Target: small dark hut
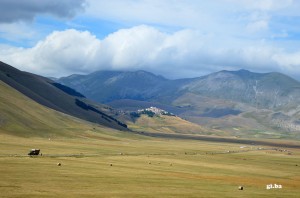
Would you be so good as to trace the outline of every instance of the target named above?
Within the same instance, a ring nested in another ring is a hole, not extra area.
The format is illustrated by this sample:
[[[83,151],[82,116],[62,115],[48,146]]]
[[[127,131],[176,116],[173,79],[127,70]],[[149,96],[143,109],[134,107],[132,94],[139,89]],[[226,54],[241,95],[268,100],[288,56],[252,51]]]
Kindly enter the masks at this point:
[[[40,151],[40,149],[31,149],[29,153],[27,154],[31,156],[34,155],[39,155]]]

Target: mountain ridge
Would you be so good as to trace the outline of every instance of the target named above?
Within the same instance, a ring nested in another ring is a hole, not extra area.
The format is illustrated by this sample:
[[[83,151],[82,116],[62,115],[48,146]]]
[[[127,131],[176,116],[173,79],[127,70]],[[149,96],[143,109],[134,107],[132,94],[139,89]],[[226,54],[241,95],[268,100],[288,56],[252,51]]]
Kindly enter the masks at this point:
[[[57,81],[78,90],[89,98],[97,102],[103,102],[121,110],[137,110],[139,106],[147,107],[151,104],[157,104],[158,107],[167,108],[176,111],[177,115],[188,120],[208,127],[212,129],[218,128],[230,131],[240,129],[254,134],[258,133],[273,134],[273,130],[279,133],[283,131],[290,133],[290,131],[300,131],[300,108],[298,104],[300,103],[300,82],[288,76],[277,72],[261,73],[257,73],[246,70],[229,71],[225,70],[199,77],[172,80],[164,78],[160,78],[148,72],[142,72],[150,78],[141,77],[133,72],[116,72],[112,75],[108,76],[102,71],[97,71],[98,76],[85,75],[81,75],[79,81],[76,76],[71,79],[66,77]],[[82,79],[89,79],[92,84],[84,84]],[[75,83],[80,84],[81,87],[77,87]],[[100,74],[107,78],[103,79]]]
[[[60,78],[58,82],[74,88],[88,97],[98,102],[110,102],[121,99],[129,99],[147,101],[155,101],[155,98],[163,99],[173,94],[181,94],[185,92],[195,93],[207,96],[228,99],[250,104],[256,106],[260,106],[264,108],[273,108],[287,104],[286,100],[283,104],[279,103],[269,104],[275,93],[277,97],[286,93],[291,93],[299,88],[300,90],[300,82],[290,77],[280,73],[275,72],[265,73],[255,73],[243,69],[235,71],[230,71],[224,70],[200,77],[171,80],[145,71],[130,72],[112,71],[98,71],[87,75],[73,76]],[[262,92],[269,93],[268,101],[263,101],[264,99],[258,97]],[[244,97],[235,97],[242,93]],[[141,72],[144,76],[138,76]],[[113,94],[108,90],[114,90]],[[223,89],[224,91],[221,95],[220,92]],[[279,92],[281,88],[285,90]]]

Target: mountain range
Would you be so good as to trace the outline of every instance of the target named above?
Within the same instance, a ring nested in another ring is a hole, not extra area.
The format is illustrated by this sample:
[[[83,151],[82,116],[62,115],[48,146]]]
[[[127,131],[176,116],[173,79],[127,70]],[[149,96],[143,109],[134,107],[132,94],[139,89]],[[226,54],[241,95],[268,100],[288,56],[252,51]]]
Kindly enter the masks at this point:
[[[258,137],[263,137],[268,134],[275,137],[289,135],[300,135],[294,132],[300,131],[300,106],[298,105],[300,101],[300,83],[296,80],[290,77],[280,73],[256,73],[245,70],[240,70],[236,71],[222,71],[196,78],[171,80],[145,71],[125,72],[127,71],[100,71],[85,75],[73,75],[58,79],[57,82],[70,87],[76,90],[84,95],[88,98],[97,102],[105,103],[115,108],[126,111],[134,111],[141,108],[146,108],[150,106],[155,106],[175,114],[185,119],[212,129],[218,129],[230,131],[234,134],[238,136],[245,132]]]
[[[175,97],[183,95],[187,93],[192,93],[203,96],[229,100],[249,104],[253,106],[270,109],[283,107],[292,103],[297,103],[300,93],[300,83],[297,81],[285,75],[278,73],[255,73],[245,70],[237,71],[222,71],[198,78],[187,79],[171,80],[153,74],[145,71],[129,72],[100,71],[87,75],[73,75],[61,78],[57,81],[71,87],[90,98],[98,102],[106,103],[122,99],[130,99],[142,101],[157,101],[160,103],[169,103]]]
[[[19,70],[0,61],[0,77],[2,97],[1,104],[0,126],[11,126],[7,123],[17,122],[21,125],[31,122],[32,112],[26,112],[19,104],[27,103],[21,100],[17,104],[13,104],[13,89],[31,100],[45,107],[66,115],[104,126],[120,130],[128,130],[127,125],[131,129],[139,131],[147,130],[158,132],[197,134],[227,135],[239,137],[278,138],[300,138],[300,82],[280,73],[254,73],[246,70],[232,71],[222,71],[196,78],[171,80],[145,71],[100,71],[85,75],[73,75],[57,79],[51,79]],[[131,114],[145,108],[154,107],[170,112],[175,117],[169,117],[165,115],[154,117],[141,116],[133,119]],[[46,123],[46,118],[44,114],[38,122]],[[15,122],[14,118],[21,118]],[[39,119],[34,116],[33,120]],[[31,108],[24,108],[28,111]]]

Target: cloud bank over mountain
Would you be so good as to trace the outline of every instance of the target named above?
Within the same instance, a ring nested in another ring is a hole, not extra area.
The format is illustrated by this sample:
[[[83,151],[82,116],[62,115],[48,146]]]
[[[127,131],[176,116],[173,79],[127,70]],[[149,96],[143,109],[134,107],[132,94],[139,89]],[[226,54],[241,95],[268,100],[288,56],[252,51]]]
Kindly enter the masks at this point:
[[[142,69],[156,72],[171,78],[183,76],[199,75],[203,72],[209,72],[224,69],[236,69],[243,68],[255,71],[262,70],[272,70],[295,74],[296,68],[300,63],[300,52],[290,54],[281,49],[267,45],[262,42],[252,43],[247,46],[242,46],[243,42],[230,45],[225,45],[222,37],[217,37],[207,34],[203,34],[196,30],[185,29],[171,33],[167,33],[146,25],[142,25],[127,29],[122,29],[109,35],[101,40],[91,33],[87,31],[79,31],[72,29],[54,32],[31,48],[1,48],[0,55],[3,60],[22,69],[35,72],[49,76],[58,76],[69,75],[75,73],[88,73],[99,70],[137,70]]]
[[[168,0],[164,1],[156,0],[110,0],[68,0],[64,1],[52,0],[39,1],[35,0],[21,1],[5,0],[0,2],[0,10],[2,14],[0,21],[0,59],[21,69],[44,75],[57,77],[77,73],[87,73],[99,70],[134,70],[143,69],[172,78],[193,77],[221,70],[229,70],[246,69],[257,72],[268,72],[275,71],[282,72],[300,79],[300,51],[298,47],[300,43],[299,18],[300,2],[292,0],[283,1],[269,0],[226,0],[206,1],[188,0],[184,1]]]

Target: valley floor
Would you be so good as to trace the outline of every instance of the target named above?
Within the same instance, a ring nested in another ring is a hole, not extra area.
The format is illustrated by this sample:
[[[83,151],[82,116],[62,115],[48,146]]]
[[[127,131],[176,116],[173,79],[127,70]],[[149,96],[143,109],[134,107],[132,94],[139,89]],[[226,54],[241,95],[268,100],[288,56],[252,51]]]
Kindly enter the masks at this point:
[[[194,140],[155,138],[122,132],[116,132],[106,133],[95,130],[84,133],[81,137],[74,137],[28,138],[12,136],[0,132],[0,197],[131,197],[263,197],[299,197],[300,191],[300,148],[278,148],[256,145],[249,145],[237,143],[208,142],[199,140]],[[28,157],[27,153],[32,148],[40,148],[43,156]],[[269,184],[282,186],[282,188],[266,189]],[[237,190],[240,185],[244,186],[244,190]],[[61,166],[56,165],[61,162]]]

